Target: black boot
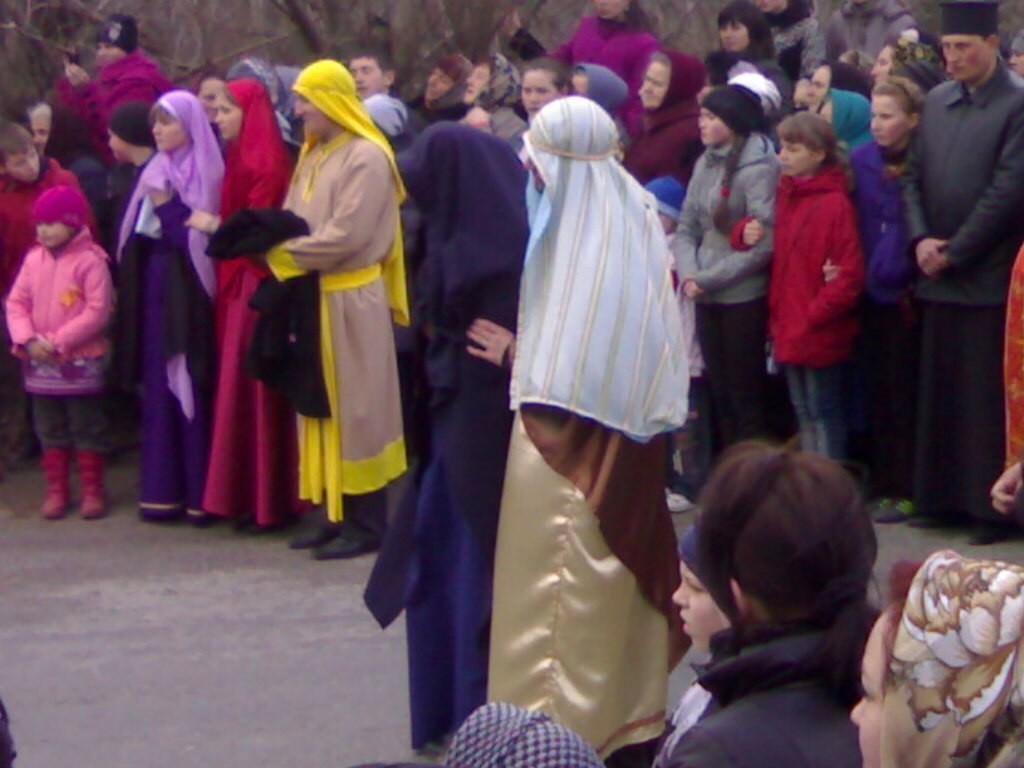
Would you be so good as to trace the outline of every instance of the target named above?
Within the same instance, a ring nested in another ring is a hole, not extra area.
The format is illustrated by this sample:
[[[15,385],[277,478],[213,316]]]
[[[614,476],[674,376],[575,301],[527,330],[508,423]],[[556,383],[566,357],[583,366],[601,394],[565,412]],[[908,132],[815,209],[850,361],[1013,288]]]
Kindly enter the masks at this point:
[[[316,548],[313,554],[315,560],[322,561],[350,559],[379,550],[381,543],[379,538],[349,523],[341,523],[339,533],[330,541]]]
[[[288,545],[290,549],[297,550],[315,549],[334,540],[340,534],[340,524],[332,523],[327,520],[325,510],[321,507],[308,513],[304,518],[299,532]]]

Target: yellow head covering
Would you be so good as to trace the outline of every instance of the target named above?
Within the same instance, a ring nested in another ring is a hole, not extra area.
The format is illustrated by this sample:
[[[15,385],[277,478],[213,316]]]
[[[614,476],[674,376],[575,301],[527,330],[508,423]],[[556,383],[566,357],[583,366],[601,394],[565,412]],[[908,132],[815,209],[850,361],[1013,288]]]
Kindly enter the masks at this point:
[[[346,67],[335,60],[319,60],[302,70],[293,87],[294,92],[306,99],[331,120],[351,134],[370,141],[382,150],[388,159],[395,179],[398,205],[405,199],[406,193],[393,150],[387,139],[374,123],[358,95],[354,80]],[[396,322],[402,325],[409,325],[409,317],[402,232],[398,224],[391,250],[383,266],[383,278],[388,294],[389,304]],[[300,155],[299,166],[310,151],[318,144],[320,138],[307,135]]]

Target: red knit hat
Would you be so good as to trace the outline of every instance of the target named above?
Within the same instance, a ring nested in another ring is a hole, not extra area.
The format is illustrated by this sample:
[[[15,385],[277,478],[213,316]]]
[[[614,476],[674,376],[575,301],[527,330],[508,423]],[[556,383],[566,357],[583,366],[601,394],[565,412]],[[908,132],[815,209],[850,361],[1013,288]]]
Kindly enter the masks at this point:
[[[35,203],[32,210],[33,220],[36,224],[60,223],[75,229],[83,227],[89,219],[89,208],[88,203],[83,194],[76,188],[65,185],[60,185],[48,189],[42,193]]]

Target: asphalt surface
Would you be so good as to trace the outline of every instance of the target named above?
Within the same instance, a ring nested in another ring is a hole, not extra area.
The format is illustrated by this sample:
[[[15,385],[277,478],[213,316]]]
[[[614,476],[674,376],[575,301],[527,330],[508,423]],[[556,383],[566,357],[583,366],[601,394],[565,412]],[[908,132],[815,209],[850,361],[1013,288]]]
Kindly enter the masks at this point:
[[[188,525],[156,526],[139,523],[134,512],[136,469],[130,456],[112,466],[109,481],[114,508],[110,518],[89,524],[73,516],[57,523],[40,520],[35,510],[41,500],[42,478],[37,470],[10,474],[0,488],[0,690],[11,714],[22,768],[339,768],[373,760],[410,760],[403,621],[383,632],[362,605],[362,589],[372,565],[372,556],[348,562],[320,563],[286,548],[288,534],[239,534],[226,525],[200,531]],[[1024,542],[974,550],[965,546],[966,533],[915,531],[902,526],[881,526],[880,576],[896,558],[921,558],[943,546],[1024,563]],[[683,667],[673,676],[673,698],[685,686],[690,673]]]

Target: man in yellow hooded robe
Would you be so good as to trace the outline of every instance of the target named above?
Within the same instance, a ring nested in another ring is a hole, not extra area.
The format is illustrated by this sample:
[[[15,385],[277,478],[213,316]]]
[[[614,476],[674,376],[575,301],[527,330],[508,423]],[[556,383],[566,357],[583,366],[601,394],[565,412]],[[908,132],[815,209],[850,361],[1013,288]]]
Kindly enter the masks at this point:
[[[299,416],[300,497],[324,507],[327,521],[292,541],[293,549],[313,548],[316,559],[325,560],[353,557],[378,548],[386,528],[386,485],[407,469],[392,321],[409,324],[399,211],[404,192],[391,147],[363,107],[348,69],[336,61],[322,60],[303,69],[294,86],[297,113],[305,122],[306,139],[283,207],[307,221],[311,234],[286,241],[268,254],[268,265],[279,280],[314,271],[320,273],[321,357],[331,414],[326,420]]]

